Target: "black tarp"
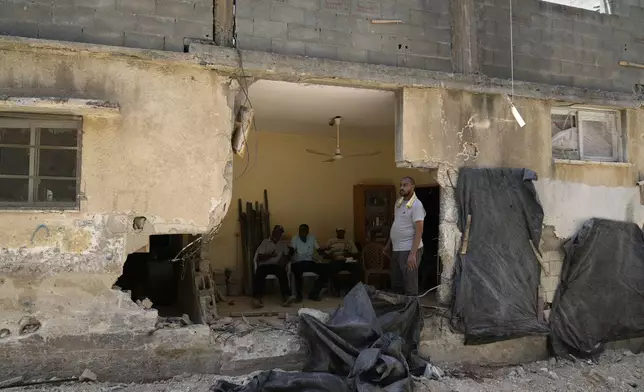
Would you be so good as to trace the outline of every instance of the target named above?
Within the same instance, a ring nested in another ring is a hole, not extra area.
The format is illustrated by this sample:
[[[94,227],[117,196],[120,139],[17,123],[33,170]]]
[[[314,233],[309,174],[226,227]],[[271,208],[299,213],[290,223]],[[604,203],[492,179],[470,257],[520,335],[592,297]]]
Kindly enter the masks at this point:
[[[580,231],[564,244],[565,256],[559,285],[554,298],[550,317],[551,337],[552,347],[556,355],[561,356],[568,353],[583,357],[593,357],[601,353],[606,342],[644,336],[644,236],[641,229],[635,224],[594,218],[585,222]]]
[[[527,169],[477,169],[465,168],[460,170],[457,187],[458,227],[462,234],[466,232],[468,214],[471,218],[466,253],[461,255],[462,244],[457,253],[453,284],[452,327],[465,334],[465,344],[479,344],[537,334],[547,334],[547,326],[538,320],[538,288],[540,280],[540,266],[530,242],[539,247],[544,214],[532,181],[536,179],[536,173]]]
[[[342,304],[331,316],[326,324],[307,314],[301,315],[300,332],[308,348],[308,354],[302,372],[293,373],[272,371],[264,372],[250,380],[248,384],[239,386],[224,382],[217,383],[212,390],[218,392],[341,392],[348,391],[371,392],[405,392],[413,390],[412,375],[423,375],[428,363],[416,355],[422,324],[422,309],[417,298],[384,293],[359,283],[345,297]]]

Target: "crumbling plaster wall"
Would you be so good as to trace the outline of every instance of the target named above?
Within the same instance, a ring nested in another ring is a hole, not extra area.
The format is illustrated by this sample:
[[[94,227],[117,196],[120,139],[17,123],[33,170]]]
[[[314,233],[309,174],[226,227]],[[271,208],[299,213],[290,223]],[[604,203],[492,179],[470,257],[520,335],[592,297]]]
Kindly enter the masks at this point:
[[[555,103],[550,101],[516,98],[514,102],[528,125],[520,129],[511,114],[508,98],[503,95],[479,94],[441,89],[428,89],[404,88],[402,94],[402,128],[398,138],[397,162],[408,166],[438,168],[438,181],[442,187],[440,249],[443,266],[442,286],[439,290],[440,301],[449,302],[451,294],[451,282],[455,252],[460,243],[460,233],[456,225],[457,211],[453,187],[457,182],[459,167],[526,167],[538,173],[537,191],[545,212],[543,239],[540,245],[546,267],[542,274],[542,285],[547,301],[551,301],[558,282],[563,258],[562,241],[576,232],[585,221],[593,216],[644,223],[644,208],[640,205],[639,190],[635,185],[644,167],[644,139],[640,131],[644,125],[644,109],[622,109],[622,123],[626,137],[627,163],[568,162],[553,161],[551,151],[550,109]]]
[[[119,104],[120,116],[83,116],[80,210],[76,211],[0,211],[0,330],[7,328],[12,334],[0,342],[16,343],[20,319],[27,314],[36,317],[42,324],[39,334],[45,337],[91,333],[116,333],[153,329],[156,321],[156,311],[141,311],[125,294],[110,289],[120,273],[128,251],[132,251],[152,233],[203,233],[218,225],[226,213],[230,198],[232,169],[230,143],[232,113],[228,80],[200,67],[167,60],[152,61],[87,46],[81,50],[60,44],[0,38],[0,96],[15,96],[101,99]],[[134,232],[132,218],[143,215],[148,219],[142,232]]]

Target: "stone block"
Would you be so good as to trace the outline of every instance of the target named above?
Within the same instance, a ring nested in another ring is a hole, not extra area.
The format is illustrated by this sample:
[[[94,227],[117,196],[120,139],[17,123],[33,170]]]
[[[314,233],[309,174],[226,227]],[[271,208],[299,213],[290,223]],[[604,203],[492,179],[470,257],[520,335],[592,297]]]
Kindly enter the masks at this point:
[[[52,9],[52,19],[54,24],[63,24],[76,25],[84,27],[92,27],[95,23],[96,10],[92,8],[80,6],[72,7],[55,5]]]
[[[277,2],[272,2],[270,9],[270,20],[277,22],[291,23],[303,25],[305,20],[305,9],[297,7],[290,6],[286,4]]]
[[[136,15],[136,22],[135,31],[141,33],[168,36],[173,36],[175,29],[175,18],[147,15]]]
[[[244,18],[240,18],[238,17],[235,21],[235,30],[237,34],[252,35],[253,31],[254,21],[251,19]]]
[[[337,59],[338,55],[338,48],[337,46],[321,44],[317,43],[307,43],[306,45],[305,52],[306,56],[313,57],[331,59]]]
[[[440,58],[436,58],[428,57],[426,60],[426,69],[430,70],[448,72],[454,72],[454,67],[451,59]]]
[[[292,6],[302,8],[313,11],[320,10],[320,0],[287,0],[287,3]]]
[[[137,19],[135,15],[130,13],[113,10],[99,12],[96,16],[95,27],[99,31],[101,30],[109,32],[115,32],[134,31],[137,24]]]
[[[400,67],[420,69],[425,69],[427,65],[427,58],[422,56],[418,56],[405,54],[403,55],[398,55],[398,66]]]
[[[24,3],[2,2],[0,5],[0,17],[8,20],[28,22],[39,23],[51,23],[52,17],[52,13],[51,6],[46,4],[30,3]]]
[[[156,5],[156,0],[138,0],[134,1],[130,0],[116,0],[116,8],[118,11],[131,13],[136,14],[154,14]]]
[[[139,48],[161,50],[165,50],[165,38],[164,36],[148,34],[143,34],[131,32],[125,32],[124,39],[124,44],[126,47]]]
[[[351,35],[345,32],[325,29],[320,29],[320,43],[325,44],[339,46],[347,46],[351,41]]]
[[[327,10],[332,11],[339,14],[349,14],[351,9],[351,0],[321,0],[320,6],[322,10]]]
[[[426,42],[420,41],[415,43],[409,47],[409,52],[413,54],[420,55],[438,57],[438,44],[434,42]]]
[[[212,39],[213,27],[211,23],[207,23],[187,20],[177,19],[175,23],[175,29],[173,35],[178,38],[199,38]]]
[[[387,53],[380,51],[372,50],[368,50],[367,54],[369,63],[374,64],[393,66],[397,66],[398,62],[398,55],[395,53]]]
[[[253,23],[253,35],[260,37],[271,38],[277,38],[286,39],[287,35],[287,24],[283,22],[277,22],[259,19],[255,19]]]
[[[352,33],[351,38],[352,46],[357,49],[362,49],[374,51],[382,51],[383,47],[383,35],[360,34]]]
[[[321,29],[345,29],[345,26],[338,26],[337,21],[337,16],[335,13],[323,11],[310,11],[306,10],[304,14],[304,24],[308,26],[314,26]]]
[[[37,38],[39,31],[39,25],[36,23],[32,23],[28,22],[11,20],[0,18],[0,35],[18,36],[32,38]]]
[[[41,24],[38,28],[38,38],[54,40],[67,41],[73,42],[81,40],[83,28],[81,26],[67,25]]]
[[[272,39],[272,52],[287,55],[294,55],[305,56],[305,51],[306,45],[304,42],[294,41],[289,41],[281,39]],[[223,280],[222,283],[223,286]]]
[[[98,30],[94,28],[84,28],[82,34],[81,42],[84,42],[98,44],[102,45],[121,46],[124,44],[124,33],[116,31],[116,32],[102,30]]]
[[[239,34],[237,37],[237,44],[240,49],[251,50],[255,50],[267,52],[270,52],[272,47],[272,41],[270,38],[260,37],[249,35],[245,35]]]
[[[306,26],[294,24],[289,23],[287,28],[288,32],[288,39],[293,40],[307,42],[318,42],[320,37],[318,29]]]
[[[99,10],[114,10],[116,7],[116,0],[83,0],[78,3],[82,3],[82,5],[88,7],[93,8]]]
[[[344,47],[339,47],[338,50],[338,60],[345,61],[361,63],[366,63],[368,60],[367,50],[350,48]]]
[[[377,18],[381,16],[381,3],[377,0],[353,0],[351,3],[350,13],[354,15],[361,15],[366,17],[370,17]]]
[[[262,18],[266,18],[270,15],[271,5],[271,1],[259,0],[237,0],[235,9],[236,17],[247,18],[252,19],[257,17]]]

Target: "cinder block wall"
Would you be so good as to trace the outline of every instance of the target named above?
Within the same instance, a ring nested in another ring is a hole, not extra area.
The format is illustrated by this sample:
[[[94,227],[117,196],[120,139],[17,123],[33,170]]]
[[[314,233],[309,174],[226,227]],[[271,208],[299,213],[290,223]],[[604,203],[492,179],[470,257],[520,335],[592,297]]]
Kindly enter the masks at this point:
[[[267,51],[288,55],[298,55],[346,61],[436,70],[451,72],[453,68],[451,58],[451,28],[448,0],[284,0],[280,1],[262,0],[238,0],[236,4],[236,30],[237,46],[242,49]],[[372,20],[380,19],[401,20],[401,24],[373,24]]]
[[[213,0],[192,0],[188,1],[174,0],[59,0],[45,1],[0,0],[0,35],[5,35],[120,46],[148,49],[183,51],[183,38],[213,39]]]
[[[515,79],[559,85],[627,92],[632,92],[635,84],[644,82],[642,71],[618,66],[620,59],[641,62],[644,54],[644,0],[620,0],[614,4],[614,15],[608,15],[588,10],[569,7],[538,0],[515,0],[513,8],[513,34],[515,53]],[[508,0],[474,0],[477,19],[477,31],[481,69],[484,74],[494,77],[510,78],[510,29]]]

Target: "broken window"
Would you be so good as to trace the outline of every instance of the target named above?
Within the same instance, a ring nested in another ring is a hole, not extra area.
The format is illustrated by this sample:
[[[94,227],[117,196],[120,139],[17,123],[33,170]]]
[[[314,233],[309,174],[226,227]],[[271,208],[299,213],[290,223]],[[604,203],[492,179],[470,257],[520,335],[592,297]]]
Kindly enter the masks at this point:
[[[574,7],[598,12],[600,13],[611,14],[611,0],[542,0],[542,1]]]
[[[76,118],[52,116],[30,117],[0,114],[0,206],[5,207],[30,208],[74,208],[78,207],[81,120]]]
[[[558,159],[617,162],[622,160],[622,133],[618,124],[618,112],[605,110],[592,110],[560,109],[553,109],[551,117],[552,141],[552,152],[553,158]]]

